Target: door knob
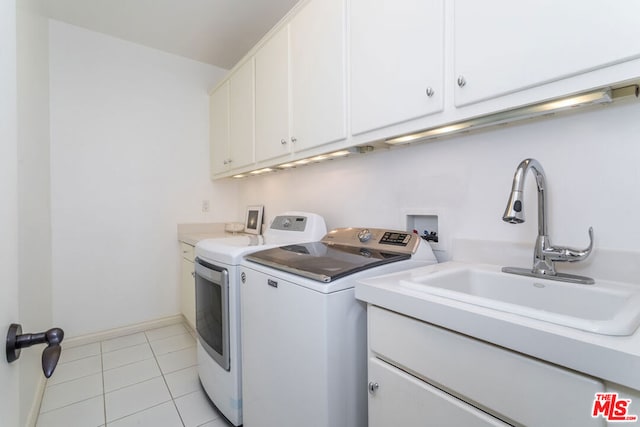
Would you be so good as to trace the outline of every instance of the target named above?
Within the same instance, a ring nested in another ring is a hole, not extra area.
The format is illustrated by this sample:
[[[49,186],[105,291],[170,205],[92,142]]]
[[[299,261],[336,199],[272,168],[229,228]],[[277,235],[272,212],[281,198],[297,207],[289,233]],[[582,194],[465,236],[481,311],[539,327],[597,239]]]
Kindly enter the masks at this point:
[[[46,378],[50,378],[55,369],[61,354],[62,349],[60,345],[64,337],[64,331],[59,328],[53,328],[41,333],[29,334],[22,334],[22,328],[20,324],[11,324],[7,333],[6,348],[6,358],[9,363],[13,362],[19,358],[22,348],[27,348],[33,345],[46,343],[48,344],[42,354],[42,366],[43,372]]]

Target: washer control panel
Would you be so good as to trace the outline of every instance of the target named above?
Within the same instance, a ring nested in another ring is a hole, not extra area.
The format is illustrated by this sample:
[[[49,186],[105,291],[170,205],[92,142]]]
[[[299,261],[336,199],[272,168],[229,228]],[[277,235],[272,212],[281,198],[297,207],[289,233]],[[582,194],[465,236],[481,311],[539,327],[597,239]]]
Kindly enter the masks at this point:
[[[330,231],[321,241],[324,243],[367,248],[384,251],[384,250],[399,253],[407,253],[414,254],[420,242],[420,237],[416,234],[402,231],[372,228],[339,228]]]

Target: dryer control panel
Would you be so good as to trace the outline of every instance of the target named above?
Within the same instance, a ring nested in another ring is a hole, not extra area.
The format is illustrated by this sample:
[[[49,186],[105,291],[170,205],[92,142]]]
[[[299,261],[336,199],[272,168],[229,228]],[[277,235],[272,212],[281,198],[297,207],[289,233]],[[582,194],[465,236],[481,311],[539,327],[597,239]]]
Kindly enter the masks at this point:
[[[305,230],[307,223],[307,216],[296,216],[282,215],[274,218],[270,228],[276,230],[300,231],[301,232]]]

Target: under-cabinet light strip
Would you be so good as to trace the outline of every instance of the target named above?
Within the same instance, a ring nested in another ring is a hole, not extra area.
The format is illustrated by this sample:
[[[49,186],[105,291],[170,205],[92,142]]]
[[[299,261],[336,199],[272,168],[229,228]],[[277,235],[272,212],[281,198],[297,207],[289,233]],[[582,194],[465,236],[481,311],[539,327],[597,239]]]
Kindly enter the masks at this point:
[[[613,89],[609,87],[514,109],[446,125],[427,129],[421,131],[386,139],[384,142],[390,145],[404,144],[436,138],[443,135],[450,135],[471,130],[528,119],[567,110],[591,105],[611,103],[615,100],[630,97],[638,98],[640,94],[640,85],[635,84]],[[272,168],[263,168],[248,172],[235,175],[231,178],[241,178],[258,175],[279,170],[283,170],[345,156],[356,153],[364,153],[373,151],[373,146],[367,145],[353,147],[297,160],[281,164]]]
[[[369,146],[362,147],[352,147],[345,149],[315,156],[281,164],[273,168],[264,168],[232,176],[232,178],[243,178],[249,176],[261,175],[261,174],[278,170],[284,170],[308,164],[320,162],[337,158],[345,157],[351,154],[368,152],[373,150],[373,147]]]
[[[404,144],[421,140],[437,138],[442,135],[448,135],[479,128],[518,121],[558,112],[573,108],[597,104],[611,103],[613,99],[611,88],[604,88],[567,97],[528,106],[505,111],[460,122],[438,127],[427,129],[417,132],[387,139],[385,142],[392,145],[399,144]]]

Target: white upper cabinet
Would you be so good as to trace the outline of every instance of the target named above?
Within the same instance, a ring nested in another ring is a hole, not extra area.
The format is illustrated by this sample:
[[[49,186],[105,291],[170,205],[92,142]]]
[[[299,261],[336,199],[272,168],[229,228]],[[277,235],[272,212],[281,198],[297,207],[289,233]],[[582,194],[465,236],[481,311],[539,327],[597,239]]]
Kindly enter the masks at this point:
[[[210,96],[210,166],[212,178],[228,170],[229,150],[229,83],[227,82],[217,88]]]
[[[455,105],[460,106],[496,97],[590,71],[595,69],[640,57],[640,26],[637,22],[640,11],[640,3],[636,0],[622,0],[618,1],[592,0],[573,2],[542,0],[523,3],[506,0],[454,0],[454,17]]]
[[[566,2],[547,0],[523,3],[504,0],[301,0],[281,23],[266,36],[230,74],[211,96],[211,177],[220,178],[318,155],[329,151],[438,127],[596,88],[626,84],[640,79],[640,27],[635,21],[640,14],[640,0]]]
[[[229,79],[229,147],[230,156],[228,161],[230,170],[252,164],[254,160],[254,69],[253,58],[243,64]]]
[[[290,21],[291,44],[290,48],[291,80],[291,136],[294,146],[294,152],[338,141],[346,138],[346,38],[345,5],[344,0],[312,0]]]
[[[350,51],[351,131],[354,135],[414,119],[442,111],[444,96],[443,83],[444,75],[444,0],[384,0],[372,2],[368,0],[351,0],[350,13]]]
[[[251,165],[254,161],[254,71],[253,60],[251,59],[245,63],[225,82],[210,95],[210,161],[212,178],[230,171]]]
[[[255,82],[256,96],[255,102],[256,136],[255,155],[258,162],[290,154],[289,115],[289,41],[288,26],[286,26],[269,39],[265,44],[255,55],[256,78]]]

